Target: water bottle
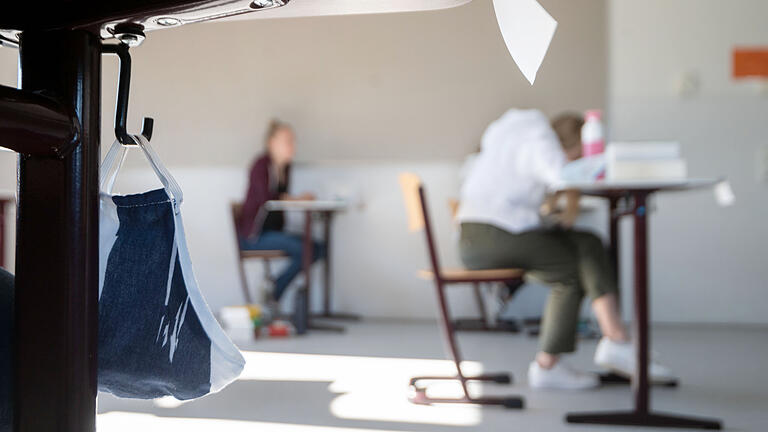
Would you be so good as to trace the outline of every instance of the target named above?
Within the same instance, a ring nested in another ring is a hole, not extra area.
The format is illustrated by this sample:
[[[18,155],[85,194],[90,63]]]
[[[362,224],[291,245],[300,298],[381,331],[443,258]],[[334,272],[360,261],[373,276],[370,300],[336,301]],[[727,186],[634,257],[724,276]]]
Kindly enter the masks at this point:
[[[605,149],[605,144],[604,131],[602,123],[602,112],[599,110],[590,110],[585,113],[585,123],[581,131],[582,143],[582,157],[588,157],[603,153]]]

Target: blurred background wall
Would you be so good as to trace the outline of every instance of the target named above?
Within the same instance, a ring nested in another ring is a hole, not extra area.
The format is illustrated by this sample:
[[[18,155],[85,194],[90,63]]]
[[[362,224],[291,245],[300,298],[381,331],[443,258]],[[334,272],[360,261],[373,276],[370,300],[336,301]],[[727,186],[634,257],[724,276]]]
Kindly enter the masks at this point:
[[[661,195],[656,202],[657,210],[651,220],[652,317],[662,321],[725,322],[768,322],[768,269],[766,265],[768,230],[768,180],[764,173],[768,148],[768,92],[765,83],[735,81],[731,79],[731,51],[736,46],[768,46],[768,29],[762,17],[768,16],[768,3],[758,0],[738,0],[725,3],[715,0],[666,0],[636,1],[614,0],[609,3],[610,79],[609,98],[611,137],[618,140],[666,139],[679,140],[692,177],[725,175],[731,182],[737,197],[736,205],[729,208],[717,208],[711,192]],[[625,254],[624,286],[631,286],[630,256]],[[630,235],[631,227],[628,223],[623,234]]]

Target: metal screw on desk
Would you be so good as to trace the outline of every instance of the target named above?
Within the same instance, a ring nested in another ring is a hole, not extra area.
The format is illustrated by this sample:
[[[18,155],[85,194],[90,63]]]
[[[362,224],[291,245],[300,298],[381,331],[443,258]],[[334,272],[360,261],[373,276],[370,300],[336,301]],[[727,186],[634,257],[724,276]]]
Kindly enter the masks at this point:
[[[284,6],[287,2],[287,0],[255,0],[251,3],[250,7],[254,9],[261,9]]]
[[[144,27],[138,24],[130,23],[122,23],[115,26],[113,33],[116,38],[121,42],[132,48],[140,45],[145,40]]]
[[[168,27],[177,26],[182,24],[182,21],[180,19],[173,17],[160,17],[155,19],[155,22],[159,25],[164,27]]]

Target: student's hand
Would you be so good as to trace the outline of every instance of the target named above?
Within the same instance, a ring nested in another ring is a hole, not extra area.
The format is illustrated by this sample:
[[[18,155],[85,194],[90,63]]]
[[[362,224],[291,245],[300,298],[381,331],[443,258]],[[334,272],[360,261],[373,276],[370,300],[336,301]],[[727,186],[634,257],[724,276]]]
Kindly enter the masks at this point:
[[[559,225],[564,228],[569,229],[573,227],[579,215],[578,209],[574,211],[572,210],[567,210],[555,215],[554,217]]]
[[[302,200],[310,201],[314,201],[316,198],[316,197],[313,193],[309,192],[305,192],[297,196],[297,199]]]
[[[312,193],[307,192],[302,194],[296,195],[291,195],[285,194],[280,197],[281,200],[290,201],[314,201],[316,198],[314,194]]]
[[[555,193],[547,196],[544,202],[540,207],[539,211],[541,216],[545,216],[545,217],[554,215],[557,211],[558,202],[560,195],[559,193]]]

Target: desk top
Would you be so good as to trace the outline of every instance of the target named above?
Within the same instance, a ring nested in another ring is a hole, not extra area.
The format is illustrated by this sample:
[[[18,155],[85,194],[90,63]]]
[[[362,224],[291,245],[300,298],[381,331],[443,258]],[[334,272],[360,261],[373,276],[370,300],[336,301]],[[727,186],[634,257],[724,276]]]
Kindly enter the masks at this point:
[[[623,193],[637,191],[653,192],[660,191],[680,191],[712,187],[723,179],[707,178],[689,178],[691,179],[667,180],[622,180],[618,181],[604,180],[592,182],[586,181],[563,181],[555,186],[553,190],[571,190],[576,189],[588,194],[600,195],[602,194]]]
[[[265,203],[267,209],[273,211],[342,211],[347,209],[349,205],[346,201],[336,200],[270,200]]]

